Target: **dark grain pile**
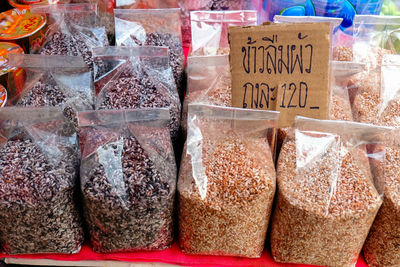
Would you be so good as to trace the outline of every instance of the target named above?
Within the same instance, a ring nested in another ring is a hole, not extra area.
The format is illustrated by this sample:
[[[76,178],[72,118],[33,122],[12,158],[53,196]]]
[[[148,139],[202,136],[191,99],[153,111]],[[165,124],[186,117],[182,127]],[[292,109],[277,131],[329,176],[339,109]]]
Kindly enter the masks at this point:
[[[165,46],[169,48],[169,63],[172,69],[176,85],[180,96],[183,96],[183,92],[185,84],[184,71],[185,56],[184,55],[181,41],[179,35],[175,35],[167,33],[161,33],[156,32],[152,33],[147,33],[146,37],[146,41],[143,43],[138,40],[135,36],[130,36],[136,44],[142,46],[142,45],[153,46]]]
[[[106,37],[101,38],[100,41],[96,40],[96,41],[91,40],[81,34],[75,34],[68,32],[64,32],[59,30],[55,30],[48,35],[46,42],[40,52],[40,54],[47,55],[61,55],[78,56],[82,56],[84,60],[88,66],[90,70],[93,70],[93,63],[92,50],[93,46],[104,46],[108,45],[108,41],[105,39]]]
[[[81,104],[80,110],[92,109],[93,100],[87,98],[89,97],[79,92],[75,92],[71,89],[68,96],[66,90],[58,85],[56,81],[49,75],[43,75],[43,77],[36,82],[31,88],[25,88],[25,95],[17,102],[16,106],[43,107],[59,107],[63,109],[64,114],[66,118],[73,122],[76,130],[78,125],[77,118],[77,107]]]
[[[31,253],[74,253],[79,251],[83,240],[83,233],[80,216],[75,205],[75,187],[78,163],[78,159],[76,151],[77,147],[61,145],[51,148],[49,143],[45,145],[54,152],[57,148],[61,154],[55,163],[53,156],[43,152],[41,148],[31,139],[20,134],[0,146],[0,239],[1,245],[5,252],[10,254]]]
[[[281,149],[277,165],[278,197],[277,204],[274,214],[271,235],[271,248],[274,259],[279,262],[284,262],[331,266],[354,266],[370,228],[382,202],[381,198],[374,186],[367,155],[364,149],[356,147],[346,147],[346,140],[340,141],[337,137],[328,144],[324,144],[324,149],[316,155],[309,155],[309,153],[316,153],[316,144],[320,138],[327,138],[324,134],[310,133],[308,139],[296,139],[288,137]],[[305,166],[297,166],[302,157],[312,157]],[[300,140],[308,140],[313,143],[308,144]]]
[[[109,79],[106,77],[96,82],[96,90],[101,89],[97,103],[97,109],[125,109],[148,108],[169,108],[170,112],[170,130],[173,143],[176,144],[179,132],[180,122],[180,103],[179,98],[176,92],[161,82],[162,77],[154,77],[143,68],[135,68],[129,61],[125,64],[119,66],[117,70],[109,74],[109,76],[115,75],[109,83],[105,86],[103,81]]]
[[[155,139],[164,154],[172,158],[157,158],[161,155],[150,155],[148,150],[126,129],[120,134],[116,134],[114,141],[104,141],[105,132],[100,129],[81,130],[81,145],[87,145],[98,147],[95,152],[82,158],[81,171],[81,185],[83,194],[85,217],[88,224],[92,244],[95,251],[100,252],[140,250],[155,250],[168,248],[173,239],[173,208],[175,189],[175,175],[171,164],[175,164],[172,154],[168,130],[158,130],[150,129],[145,134],[149,140]]]

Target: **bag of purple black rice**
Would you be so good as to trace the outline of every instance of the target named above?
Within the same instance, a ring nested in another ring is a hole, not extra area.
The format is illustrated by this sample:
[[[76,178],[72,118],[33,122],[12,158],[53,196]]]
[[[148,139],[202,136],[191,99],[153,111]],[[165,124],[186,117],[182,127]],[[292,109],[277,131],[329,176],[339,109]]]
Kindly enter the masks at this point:
[[[133,47],[111,47],[95,48],[93,52],[95,62],[94,71],[96,96],[95,109],[129,109],[152,108],[168,108],[170,111],[170,121],[169,125],[171,133],[171,137],[174,145],[178,144],[179,131],[180,125],[180,100],[175,85],[172,70],[169,64],[168,48],[164,47],[151,46]]]
[[[263,0],[177,0],[178,4],[182,11],[181,16],[182,26],[182,30],[183,42],[185,46],[189,47],[192,42],[191,37],[191,11],[222,11],[245,10],[257,10],[259,19],[258,22],[261,23],[267,20],[268,15],[268,11],[263,8]]]
[[[279,112],[244,109],[197,104],[189,104],[188,135],[183,154],[178,182],[179,208],[179,242],[182,249],[185,253],[257,258],[261,256],[264,246],[275,190],[275,170],[273,158],[268,141],[268,133],[277,125]]]
[[[121,46],[167,46],[169,49],[169,63],[172,69],[177,89],[181,99],[183,96],[186,83],[184,76],[184,69],[185,57],[183,51],[181,39],[181,26],[179,18],[180,14],[179,8],[173,8],[169,9],[114,9],[115,21],[116,45]]]
[[[102,110],[79,113],[79,135],[82,155],[81,166],[81,188],[84,206],[84,213],[94,251],[101,252],[143,250],[160,250],[169,247],[173,240],[173,211],[177,172],[175,162],[168,125],[169,121],[169,109],[154,109],[120,110]]]
[[[384,157],[381,151],[374,151],[369,148],[391,140],[392,129],[384,127],[345,121],[318,120],[301,117],[296,117],[294,129],[290,131],[282,147],[277,164],[277,176],[278,190],[276,207],[273,216],[271,234],[271,249],[273,258],[278,262],[307,264],[329,266],[354,266],[376,215],[382,203],[382,177],[374,176],[371,170],[369,161],[374,160],[382,162]]]
[[[74,126],[65,118],[60,110],[55,108],[41,108],[5,107],[0,110],[0,246],[6,254],[47,253],[78,253],[84,240],[84,234],[81,225],[82,221],[76,203],[77,189],[76,185],[79,162],[79,151],[76,134],[73,130]]]
[[[9,57],[10,64],[16,67],[20,68],[20,74],[23,78],[23,82],[12,73],[9,80],[10,103],[16,106],[43,107],[57,107],[62,110],[66,118],[73,122],[77,131],[77,111],[92,110],[94,105],[94,100],[92,74],[82,57],[72,56],[61,56],[35,55],[30,54],[24,55],[18,55],[16,54]]]
[[[114,30],[115,28],[113,10],[115,7],[115,0],[70,0],[69,4],[70,3],[88,3],[97,4],[97,19],[101,25],[104,25],[107,33],[109,43],[111,44],[114,42],[115,38],[115,34]],[[65,2],[69,1],[61,0],[59,1]]]
[[[384,201],[382,206],[372,227],[367,240],[364,246],[364,255],[367,261],[370,266],[400,266],[400,249],[398,244],[400,243],[400,184],[400,144],[398,142],[394,145],[375,149],[384,151],[385,158],[383,162],[373,162],[372,169],[379,177],[385,181]],[[382,125],[395,127],[394,134],[396,140],[399,140],[400,132],[400,55],[384,55],[382,61],[381,73],[382,81],[382,87],[377,98],[370,98],[371,103],[369,111],[363,114],[375,123]]]
[[[234,26],[257,25],[257,12],[249,10],[238,10],[236,11],[192,11],[190,15],[191,21],[191,34],[192,38],[191,49],[191,55],[199,56],[212,55],[218,55],[229,54],[228,27]]]
[[[182,111],[182,127],[186,135],[187,130],[187,121],[188,105],[192,103],[206,104],[210,105],[232,107],[231,78],[229,59],[229,55],[217,55],[215,56],[192,56],[188,57],[187,62],[188,84],[187,93],[184,100]]]
[[[102,47],[108,45],[108,41],[105,27],[101,25],[98,21],[96,4],[68,4],[46,5],[35,5],[31,7],[31,11],[37,13],[42,13],[47,14],[50,25],[46,32],[46,41],[39,53],[45,55],[59,55],[82,56],[85,61],[91,70],[93,69],[93,62],[91,50],[95,47]]]

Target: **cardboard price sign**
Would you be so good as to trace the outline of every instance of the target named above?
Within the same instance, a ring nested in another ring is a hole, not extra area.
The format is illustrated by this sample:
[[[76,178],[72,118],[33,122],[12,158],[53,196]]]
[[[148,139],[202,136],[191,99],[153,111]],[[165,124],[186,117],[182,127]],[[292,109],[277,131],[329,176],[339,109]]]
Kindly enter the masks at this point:
[[[279,123],[281,127],[291,126],[296,115],[300,115],[320,119],[328,119],[330,95],[330,23],[298,23],[294,24],[269,24],[257,26],[229,27],[230,61],[232,77],[232,103],[234,107],[257,109],[276,110],[281,112]]]

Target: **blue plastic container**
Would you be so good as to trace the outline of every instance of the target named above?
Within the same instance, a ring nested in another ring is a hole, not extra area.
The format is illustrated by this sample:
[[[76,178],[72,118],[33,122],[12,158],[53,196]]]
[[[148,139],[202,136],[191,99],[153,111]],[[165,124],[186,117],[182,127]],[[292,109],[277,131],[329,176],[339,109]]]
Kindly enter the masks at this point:
[[[383,0],[371,0],[367,1],[359,0],[350,0],[350,1],[355,7],[357,11],[357,14],[361,14],[370,15],[368,14],[375,15],[379,15],[383,2]]]

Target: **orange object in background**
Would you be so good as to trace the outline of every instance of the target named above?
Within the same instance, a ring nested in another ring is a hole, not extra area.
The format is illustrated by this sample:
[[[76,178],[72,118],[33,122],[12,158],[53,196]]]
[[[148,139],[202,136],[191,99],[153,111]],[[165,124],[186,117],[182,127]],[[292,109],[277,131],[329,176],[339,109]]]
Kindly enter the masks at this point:
[[[35,14],[26,9],[13,9],[2,13],[0,13],[0,40],[17,40],[23,38],[28,37],[34,34],[42,28],[46,23],[46,18],[39,14]]]
[[[23,9],[29,9],[31,4],[55,4],[59,2],[59,0],[8,0],[9,4],[14,7],[16,8]]]
[[[5,86],[4,88],[1,84],[0,86],[0,107],[2,107],[6,104],[7,98],[7,90],[6,92]]]
[[[17,72],[17,69],[10,66],[8,60],[8,55],[11,53],[19,54],[23,54],[24,52],[22,48],[16,44],[8,42],[0,42],[0,86],[5,86],[3,87],[9,88],[8,81],[8,73],[12,73],[13,75]],[[14,95],[19,92],[17,91],[21,91],[24,83],[24,75],[20,74],[16,80],[16,85],[18,85],[19,89],[16,88],[12,90]],[[0,106],[4,105],[7,99],[7,94],[6,92],[5,99],[1,99],[1,97],[5,96],[1,93],[1,87],[0,90]],[[22,71],[22,69],[19,70]]]

